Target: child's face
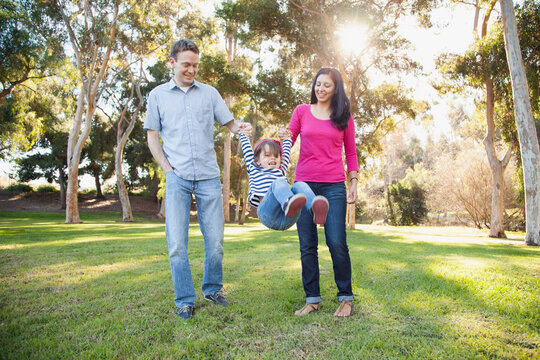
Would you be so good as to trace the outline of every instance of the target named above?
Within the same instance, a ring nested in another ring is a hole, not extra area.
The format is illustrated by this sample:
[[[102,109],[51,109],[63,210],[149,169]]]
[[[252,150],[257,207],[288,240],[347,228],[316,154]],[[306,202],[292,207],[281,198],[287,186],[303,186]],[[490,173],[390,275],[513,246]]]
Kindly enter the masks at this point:
[[[264,144],[262,149],[257,160],[257,165],[261,166],[263,168],[271,168],[276,169],[280,168],[281,162],[281,157],[279,154],[275,154],[270,148],[268,145]]]

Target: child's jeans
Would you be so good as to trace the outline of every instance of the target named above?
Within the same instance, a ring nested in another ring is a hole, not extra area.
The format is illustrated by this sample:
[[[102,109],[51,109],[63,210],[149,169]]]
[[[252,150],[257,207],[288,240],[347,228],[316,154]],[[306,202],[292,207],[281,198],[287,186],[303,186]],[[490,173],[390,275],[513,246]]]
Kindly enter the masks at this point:
[[[305,182],[295,182],[290,188],[287,180],[283,178],[277,178],[272,184],[258,207],[257,212],[258,217],[262,224],[271,229],[278,230],[286,230],[296,223],[301,214],[300,210],[295,217],[290,218],[285,216],[283,206],[288,199],[295,194],[300,193],[304,194],[306,196],[307,200],[305,207],[308,211],[311,211],[311,207],[315,194]]]

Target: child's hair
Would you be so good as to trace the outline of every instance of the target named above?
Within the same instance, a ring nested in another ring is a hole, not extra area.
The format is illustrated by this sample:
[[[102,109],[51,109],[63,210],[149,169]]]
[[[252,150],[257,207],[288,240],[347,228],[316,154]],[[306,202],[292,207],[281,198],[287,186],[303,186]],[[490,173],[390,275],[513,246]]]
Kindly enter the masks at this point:
[[[331,107],[332,111],[330,116],[332,124],[339,130],[343,130],[347,127],[350,116],[350,102],[345,92],[343,79],[339,71],[333,68],[322,68],[317,73],[313,81],[311,95],[311,104],[316,104],[318,101],[315,92],[315,87],[319,76],[323,74],[329,75],[334,83],[335,88],[331,103]]]
[[[282,151],[280,142],[278,140],[272,139],[263,139],[258,142],[255,147],[254,152],[254,158],[257,163],[262,150],[264,149],[265,145],[268,145],[270,153],[277,157],[278,155],[281,156]]]

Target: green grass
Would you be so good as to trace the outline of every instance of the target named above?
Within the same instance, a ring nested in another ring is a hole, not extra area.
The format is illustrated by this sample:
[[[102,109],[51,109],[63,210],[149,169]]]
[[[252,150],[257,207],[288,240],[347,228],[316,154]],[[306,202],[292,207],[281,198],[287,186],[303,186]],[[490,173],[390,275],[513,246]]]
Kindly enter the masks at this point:
[[[292,313],[304,304],[296,230],[278,232],[265,229],[257,223],[244,226],[228,225],[225,233],[224,290],[234,304],[224,308],[205,302],[199,289],[203,270],[203,242],[197,223],[190,226],[190,260],[198,296],[194,318],[186,322],[174,316],[173,292],[163,223],[143,220],[127,224],[116,222],[120,214],[82,214],[84,224],[63,225],[64,215],[59,213],[0,212],[0,359],[181,359],[513,359],[540,358],[540,249],[522,246],[523,234],[510,233],[511,240],[491,240],[482,232],[464,228],[402,228],[363,226],[347,233],[353,269],[353,290],[356,296],[354,315],[348,319],[338,319],[331,316],[338,304],[330,256],[320,231],[321,292],[324,300],[322,312],[297,318]]]

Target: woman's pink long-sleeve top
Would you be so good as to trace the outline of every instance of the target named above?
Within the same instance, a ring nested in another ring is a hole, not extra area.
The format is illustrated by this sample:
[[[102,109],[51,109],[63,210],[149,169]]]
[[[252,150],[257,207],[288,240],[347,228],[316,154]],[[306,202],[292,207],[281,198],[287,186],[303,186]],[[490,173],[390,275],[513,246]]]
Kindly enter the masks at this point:
[[[295,174],[295,181],[320,182],[328,182],[333,183],[346,180],[342,155],[344,147],[348,172],[358,171],[358,162],[355,141],[355,128],[354,121],[351,115],[347,127],[340,132],[329,120],[322,120],[312,116],[310,104],[302,104],[297,107],[293,113],[289,126],[294,144],[299,134],[301,138],[301,142],[299,158]]]

